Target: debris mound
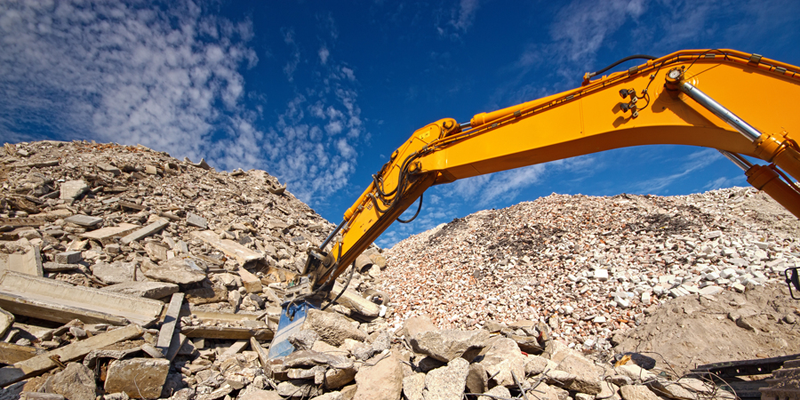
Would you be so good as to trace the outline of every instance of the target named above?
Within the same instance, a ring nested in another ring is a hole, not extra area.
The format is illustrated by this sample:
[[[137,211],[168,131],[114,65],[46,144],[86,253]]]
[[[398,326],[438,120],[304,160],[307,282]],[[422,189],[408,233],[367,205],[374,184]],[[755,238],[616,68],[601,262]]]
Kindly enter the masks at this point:
[[[495,322],[512,323],[521,319],[547,323],[553,337],[563,339],[577,350],[609,352],[613,336],[644,323],[648,308],[682,296],[714,295],[727,291],[741,292],[773,282],[783,282],[784,269],[800,265],[797,240],[800,227],[796,218],[764,194],[750,188],[731,188],[684,196],[658,197],[625,194],[611,197],[553,195],[501,209],[481,211],[404,240],[385,252],[387,267],[380,286],[392,299],[394,311],[391,322],[396,327],[412,315],[427,314],[443,328],[478,329]]]

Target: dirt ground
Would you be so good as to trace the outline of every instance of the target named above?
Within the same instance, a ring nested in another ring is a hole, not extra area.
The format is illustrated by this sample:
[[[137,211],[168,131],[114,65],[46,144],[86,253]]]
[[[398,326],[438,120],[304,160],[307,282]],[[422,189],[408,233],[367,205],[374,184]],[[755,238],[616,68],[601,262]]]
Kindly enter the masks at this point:
[[[800,301],[791,299],[788,287],[783,284],[771,284],[741,293],[725,292],[713,297],[697,296],[687,296],[673,299],[657,308],[648,310],[650,314],[642,325],[615,336],[612,340],[615,352],[641,352],[656,359],[658,368],[668,371],[672,369],[679,377],[698,365],[728,361],[784,356],[800,353]]]

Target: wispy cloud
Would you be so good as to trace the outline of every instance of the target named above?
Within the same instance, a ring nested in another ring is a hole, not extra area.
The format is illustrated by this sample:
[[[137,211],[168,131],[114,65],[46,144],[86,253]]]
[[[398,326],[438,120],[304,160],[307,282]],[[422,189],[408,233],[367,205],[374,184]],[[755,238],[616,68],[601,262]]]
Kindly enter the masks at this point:
[[[458,6],[452,8],[445,12],[441,22],[437,24],[436,28],[439,35],[443,37],[448,37],[457,39],[469,29],[473,23],[479,6],[479,0],[461,0]]]
[[[301,44],[293,26],[279,29],[280,39],[290,50],[282,70],[295,93],[276,114],[264,113],[265,94],[248,92],[243,72],[260,62],[249,41],[255,36],[251,20],[233,21],[209,14],[202,6],[188,0],[174,1],[161,8],[115,2],[62,1],[54,2],[0,2],[0,126],[0,136],[7,140],[40,138],[55,135],[63,139],[92,139],[129,144],[142,144],[180,158],[186,156],[196,161],[205,156],[215,168],[262,168],[290,183],[290,191],[308,203],[346,185],[356,165],[357,145],[370,136],[365,132],[358,103],[357,71],[332,57],[332,46],[339,34],[331,15],[318,16],[327,46]],[[319,57],[321,63],[306,63],[307,59]],[[304,55],[303,48],[321,49]]]
[[[0,116],[2,137],[28,131],[60,132],[73,137],[92,137],[100,140],[142,144],[191,157],[204,155],[203,139],[214,132],[214,125],[225,119],[224,112],[236,112],[242,101],[244,82],[239,70],[258,63],[257,54],[246,46],[253,34],[250,21],[238,23],[203,14],[201,7],[189,2],[178,3],[168,10],[158,11],[115,2],[92,4],[64,2],[0,2],[0,93]]]
[[[682,171],[673,174],[648,180],[635,185],[635,191],[640,193],[659,194],[664,194],[669,191],[665,189],[676,181],[686,176],[695,171],[705,167],[719,160],[723,157],[717,149],[704,149],[691,153],[682,160],[678,160],[673,164],[682,166]]]

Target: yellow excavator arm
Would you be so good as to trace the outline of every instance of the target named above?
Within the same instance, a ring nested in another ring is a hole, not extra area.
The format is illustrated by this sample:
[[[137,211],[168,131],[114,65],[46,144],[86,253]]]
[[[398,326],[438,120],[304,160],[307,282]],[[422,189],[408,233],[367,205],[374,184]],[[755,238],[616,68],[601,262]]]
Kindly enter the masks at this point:
[[[288,355],[294,350],[288,338],[301,327],[309,308],[321,307],[321,298],[329,295],[335,279],[356,261],[357,257],[412,204],[432,185],[449,183],[459,179],[623,147],[660,144],[679,144],[716,148],[744,170],[751,184],[774,198],[795,215],[800,217],[800,189],[792,182],[800,179],[800,148],[792,137],[800,128],[800,112],[796,103],[800,96],[800,68],[752,54],[731,50],[685,50],[656,59],[651,57],[645,64],[592,80],[593,74],[587,74],[581,87],[493,112],[475,115],[469,122],[460,124],[455,119],[442,119],[419,129],[391,155],[390,159],[373,178],[372,182],[344,215],[344,219],[318,248],[309,250],[305,270],[287,288],[278,329],[270,347],[269,358],[274,359]],[[770,165],[753,165],[744,156],[762,159]],[[800,278],[794,273],[795,286],[800,291]]]
[[[581,87],[493,112],[476,114],[469,123],[459,124],[455,119],[442,119],[418,130],[394,152],[363,193],[345,213],[344,219],[317,252],[310,253],[306,274],[313,288],[327,287],[384,231],[431,186],[470,177],[612,149],[639,145],[678,144],[716,148],[745,170],[751,184],[766,191],[794,214],[800,217],[800,196],[796,188],[780,180],[781,169],[800,181],[800,155],[798,145],[790,136],[800,128],[800,111],[796,103],[800,97],[800,68],[753,54],[732,50],[686,50],[648,61],[644,64],[594,80],[587,74]],[[742,155],[759,158],[773,165],[752,165]],[[341,238],[333,242],[336,232],[341,232]]]

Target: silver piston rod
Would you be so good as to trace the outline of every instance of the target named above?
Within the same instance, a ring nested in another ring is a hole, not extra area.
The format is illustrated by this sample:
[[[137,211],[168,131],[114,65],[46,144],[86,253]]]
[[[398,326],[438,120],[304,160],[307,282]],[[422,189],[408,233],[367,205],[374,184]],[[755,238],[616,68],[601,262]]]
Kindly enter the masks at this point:
[[[756,141],[761,137],[761,133],[753,127],[716,101],[688,82],[684,81],[679,86],[681,91],[696,101],[733,127],[751,141]]]

